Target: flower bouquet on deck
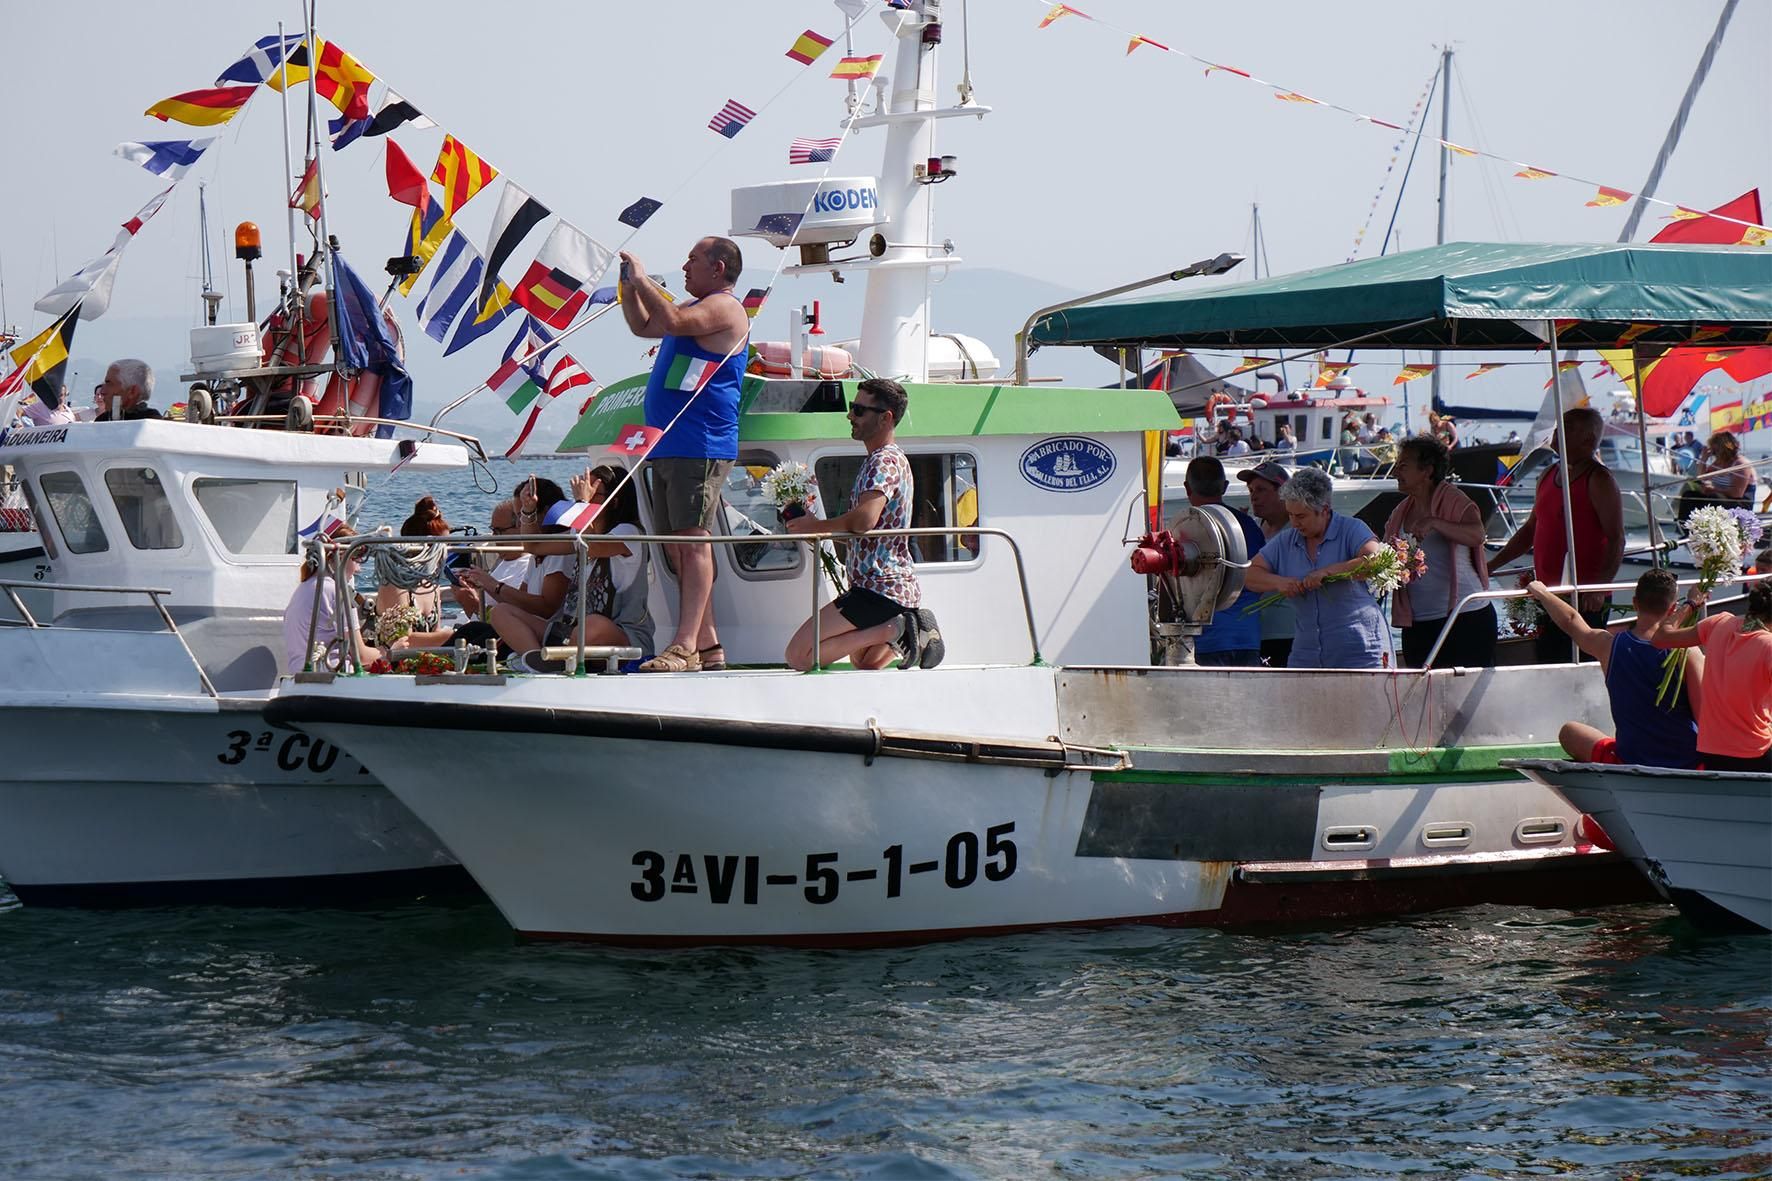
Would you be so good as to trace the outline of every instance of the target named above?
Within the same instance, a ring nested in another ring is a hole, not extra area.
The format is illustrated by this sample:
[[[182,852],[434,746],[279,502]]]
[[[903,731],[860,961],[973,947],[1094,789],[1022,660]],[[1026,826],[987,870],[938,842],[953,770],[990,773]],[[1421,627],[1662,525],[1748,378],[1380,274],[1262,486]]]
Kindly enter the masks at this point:
[[[414,605],[403,604],[377,614],[375,625],[375,634],[377,647],[388,648],[398,640],[407,636],[423,622],[423,616]]]
[[[1739,509],[1712,505],[1696,509],[1687,517],[1687,546],[1699,571],[1697,591],[1707,593],[1718,584],[1741,578],[1747,557],[1762,538],[1764,529],[1752,513]],[[1664,660],[1664,674],[1656,698],[1657,706],[1676,698],[1682,686],[1687,660],[1687,649],[1671,649]],[[1689,607],[1680,621],[1680,626],[1689,626],[1697,611]]]
[[[1322,581],[1325,586],[1348,581],[1363,581],[1375,599],[1380,599],[1424,574],[1426,570],[1426,556],[1419,543],[1410,534],[1400,534],[1395,541],[1381,546],[1379,550],[1363,559],[1354,569],[1326,576]],[[1260,611],[1284,601],[1287,596],[1282,592],[1274,592],[1263,597],[1244,609],[1243,614]]]
[[[1547,617],[1541,605],[1530,594],[1521,597],[1507,599],[1504,603],[1504,613],[1510,630],[1516,637],[1535,638],[1541,634],[1547,622]],[[1533,571],[1524,571],[1519,576],[1515,585],[1523,591],[1534,578]]]
[[[808,515],[817,500],[817,487],[811,471],[804,463],[789,461],[778,465],[760,479],[760,490],[776,505],[779,519],[784,522]],[[816,547],[822,570],[836,592],[841,595],[846,589],[844,573],[830,544],[821,542]]]

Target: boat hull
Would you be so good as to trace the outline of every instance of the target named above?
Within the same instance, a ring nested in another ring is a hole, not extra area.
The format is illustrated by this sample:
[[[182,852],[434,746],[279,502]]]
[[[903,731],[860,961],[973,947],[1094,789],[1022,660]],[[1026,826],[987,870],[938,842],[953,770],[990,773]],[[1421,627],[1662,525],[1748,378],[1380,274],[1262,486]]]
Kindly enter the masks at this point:
[[[1681,911],[1700,925],[1772,931],[1772,777],[1745,773],[1685,772],[1648,768],[1531,760],[1518,764],[1525,774],[1553,788],[1602,822],[1616,844]]]
[[[1505,771],[1449,776],[1325,776],[1146,772],[1046,740],[920,741],[887,730],[783,721],[844,686],[835,678],[762,677],[728,674],[729,708],[715,707],[719,682],[705,677],[675,687],[703,698],[701,716],[635,712],[644,697],[670,693],[659,678],[515,684],[504,695],[539,700],[551,689],[629,706],[627,710],[499,704],[500,688],[417,686],[392,678],[285,689],[268,714],[355,753],[455,852],[521,935],[645,945],[736,943],[853,946],[923,941],[1039,927],[1120,923],[1219,925],[1314,922],[1486,902],[1574,905],[1651,896],[1620,857],[1575,840],[1578,814],[1549,790]],[[994,673],[1005,674],[994,700],[1036,721],[1041,688],[1051,715],[1056,670],[958,670],[914,679],[875,674],[877,716],[935,715],[930,700],[977,701]],[[773,720],[744,721],[744,707]]]

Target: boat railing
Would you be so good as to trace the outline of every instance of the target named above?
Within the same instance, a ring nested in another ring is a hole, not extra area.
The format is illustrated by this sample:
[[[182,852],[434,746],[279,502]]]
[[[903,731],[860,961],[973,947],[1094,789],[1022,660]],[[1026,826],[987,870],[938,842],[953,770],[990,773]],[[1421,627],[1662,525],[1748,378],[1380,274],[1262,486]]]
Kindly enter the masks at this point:
[[[17,480],[0,480],[0,533],[25,533],[37,531],[37,524],[25,498],[22,482]]]
[[[353,415],[316,415],[313,420],[315,433],[330,436],[348,434],[352,428],[367,425],[378,427],[386,426],[394,430],[419,436],[419,442],[435,436],[443,436],[461,442],[472,450],[483,460],[488,459],[482,443],[474,436],[412,421]],[[286,425],[287,415],[257,414],[216,415],[213,424],[224,426],[255,426]]]
[[[864,533],[828,532],[766,535],[770,544],[791,543],[816,547],[827,542],[898,537],[908,538],[961,536],[999,538],[1006,542],[1013,556],[1033,665],[1042,661],[1024,558],[1018,542],[1008,531],[998,528],[969,525],[870,530]],[[588,546],[609,541],[604,534],[504,534],[495,541],[472,535],[447,535],[427,539],[420,544],[442,546],[445,552],[512,553],[531,543],[572,544],[577,556],[577,623],[573,675],[586,675],[585,621],[587,616]],[[354,555],[381,547],[414,545],[411,537],[369,534],[331,541],[315,538],[307,544],[317,563],[331,567],[336,604],[334,617],[342,622],[340,636],[357,635],[355,599],[344,573]],[[706,536],[624,533],[619,539],[622,543],[672,545],[722,545],[757,544],[759,535]],[[822,561],[809,561],[811,616],[813,623],[812,669],[821,665],[820,594],[825,578]],[[303,671],[314,672],[311,655],[317,630],[320,595],[316,594],[310,614],[307,646],[310,658]],[[341,645],[340,671],[361,675],[353,644]]]
[[[1446,618],[1431,648],[1422,661],[1421,672],[1429,671],[1460,615],[1472,605],[1484,602],[1496,602],[1529,597],[1530,592],[1523,588],[1507,590],[1492,590],[1472,592],[1464,596]],[[1561,585],[1546,588],[1551,594],[1561,597],[1588,592],[1605,592],[1609,594],[1623,590],[1634,590],[1637,582],[1616,582]],[[1772,580],[1772,574],[1743,575],[1729,582],[1745,585]],[[1697,577],[1676,580],[1681,588],[1698,586],[1703,580]],[[1579,658],[1572,648],[1571,664]],[[1545,626],[1555,626],[1547,622]]]
[[[0,580],[0,593],[4,593],[19,616],[19,620],[0,620],[0,626],[40,629],[49,626],[36,619],[18,592],[22,590],[119,595],[142,595],[147,597],[170,633],[174,636],[194,667],[205,692],[213,698],[220,696],[162,600],[172,593],[170,589],[128,586],[48,583],[32,581]]]

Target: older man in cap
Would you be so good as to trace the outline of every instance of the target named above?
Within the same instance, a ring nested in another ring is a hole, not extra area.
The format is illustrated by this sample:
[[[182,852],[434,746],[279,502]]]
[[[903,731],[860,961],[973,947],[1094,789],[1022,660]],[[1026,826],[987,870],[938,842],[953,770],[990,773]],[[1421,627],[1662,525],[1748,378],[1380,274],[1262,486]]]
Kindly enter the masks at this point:
[[[1278,492],[1291,475],[1280,463],[1270,460],[1240,471],[1237,478],[1247,484],[1252,515],[1259,521],[1264,538],[1270,540],[1289,524],[1289,518]],[[1260,655],[1263,663],[1272,667],[1285,667],[1291,650],[1296,626],[1295,608],[1290,600],[1285,600],[1260,613]]]
[[[1260,667],[1260,618],[1244,612],[1259,596],[1245,590],[1228,609],[1217,612],[1195,643],[1196,662],[1201,665],[1227,667]],[[1259,552],[1265,541],[1260,524],[1250,515],[1222,502],[1229,483],[1222,462],[1213,456],[1199,456],[1190,462],[1184,475],[1184,485],[1189,502],[1193,506],[1219,505],[1234,515],[1241,529],[1247,560]]]

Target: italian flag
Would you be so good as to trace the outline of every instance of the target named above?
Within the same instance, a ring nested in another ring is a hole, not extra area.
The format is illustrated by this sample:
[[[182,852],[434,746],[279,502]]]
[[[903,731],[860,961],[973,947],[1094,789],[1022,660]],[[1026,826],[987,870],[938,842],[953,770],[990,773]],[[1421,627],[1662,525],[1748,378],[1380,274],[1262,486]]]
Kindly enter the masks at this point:
[[[488,380],[488,387],[506,400],[508,406],[513,413],[520,413],[540,395],[541,389],[529,368],[515,359],[505,361]]]
[[[694,359],[689,356],[678,354],[667,371],[664,383],[667,388],[687,392],[699,392],[711,378],[719,366],[720,362]]]

